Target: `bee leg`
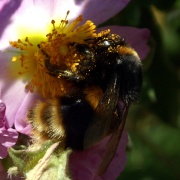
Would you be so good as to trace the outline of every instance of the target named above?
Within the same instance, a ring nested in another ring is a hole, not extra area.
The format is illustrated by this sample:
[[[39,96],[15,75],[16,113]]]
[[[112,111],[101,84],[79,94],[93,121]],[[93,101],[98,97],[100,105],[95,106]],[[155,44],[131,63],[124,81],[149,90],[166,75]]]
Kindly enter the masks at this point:
[[[67,69],[63,70],[60,70],[58,66],[54,64],[51,64],[48,58],[47,60],[46,58],[45,65],[48,71],[47,73],[55,77],[59,78],[63,78],[67,80],[74,81],[78,82],[84,79],[84,77],[76,74],[72,72],[73,71]]]
[[[37,48],[40,48],[42,53],[44,54],[45,58],[45,65],[48,71],[46,73],[55,77],[59,78],[61,77],[65,79],[78,82],[84,79],[84,77],[76,74],[72,72],[73,71],[67,69],[61,70],[58,68],[60,67],[55,64],[51,64],[50,62],[50,58],[48,54],[43,50],[41,49],[40,44],[36,45],[39,47]]]

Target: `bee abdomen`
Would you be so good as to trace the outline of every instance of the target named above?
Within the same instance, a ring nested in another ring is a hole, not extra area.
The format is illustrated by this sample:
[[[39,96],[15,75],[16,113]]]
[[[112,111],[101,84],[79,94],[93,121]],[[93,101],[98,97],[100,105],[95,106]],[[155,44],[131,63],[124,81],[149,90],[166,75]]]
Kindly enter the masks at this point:
[[[27,117],[30,122],[32,126],[32,132],[33,136],[39,136],[37,137],[33,137],[33,138],[42,140],[51,139],[57,141],[61,140],[64,138],[65,134],[64,127],[63,129],[62,122],[62,115],[60,111],[59,112],[60,103],[58,99],[51,99],[53,100],[49,100],[46,102],[38,102],[35,107],[34,109],[30,110],[27,116]]]
[[[65,144],[63,148],[70,148],[74,150],[82,150],[83,148],[84,136],[89,124],[92,120],[94,114],[94,110],[88,102],[84,98],[74,97],[62,97],[60,98],[53,99],[46,102],[38,102],[34,109],[30,110],[27,117],[32,125],[32,138],[37,141],[42,141],[50,139],[54,141],[61,141],[61,144]]]

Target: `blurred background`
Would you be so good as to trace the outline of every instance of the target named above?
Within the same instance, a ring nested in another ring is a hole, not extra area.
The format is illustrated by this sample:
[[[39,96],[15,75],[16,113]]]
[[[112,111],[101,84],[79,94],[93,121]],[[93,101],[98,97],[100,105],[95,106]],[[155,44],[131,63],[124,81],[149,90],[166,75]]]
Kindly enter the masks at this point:
[[[131,26],[150,29],[151,33],[151,37],[149,43],[151,50],[148,56],[143,62],[144,76],[143,89],[141,97],[138,103],[132,106],[128,116],[126,128],[129,134],[130,141],[127,150],[127,163],[125,169],[118,180],[127,180],[131,179],[136,180],[175,180],[180,179],[180,90],[180,10],[180,0],[132,0],[124,10],[101,26],[108,25],[112,25]]]

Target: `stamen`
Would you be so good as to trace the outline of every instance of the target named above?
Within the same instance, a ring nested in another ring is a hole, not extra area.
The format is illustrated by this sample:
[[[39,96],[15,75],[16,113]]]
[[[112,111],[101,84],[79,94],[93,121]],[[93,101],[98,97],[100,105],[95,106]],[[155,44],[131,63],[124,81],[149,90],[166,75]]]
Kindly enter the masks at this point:
[[[70,12],[71,11],[67,11],[66,16],[64,20],[61,20],[61,23],[59,24],[59,28],[61,28],[65,27],[68,23],[68,22],[67,18]]]
[[[55,30],[55,20],[52,20],[51,23],[53,26],[53,30]]]
[[[28,45],[33,46],[32,43],[29,42],[28,37],[26,37],[25,40],[28,44]]]
[[[18,72],[19,75],[29,80],[25,88],[30,90],[30,92],[34,92],[35,90],[39,93],[44,97],[52,97],[61,95],[66,93],[72,88],[68,88],[72,83],[67,84],[67,83],[61,76],[57,74],[57,78],[49,74],[53,73],[48,71],[50,70],[46,66],[47,60],[52,66],[54,65],[60,70],[65,68],[75,72],[81,60],[74,47],[69,45],[71,43],[85,43],[85,40],[94,38],[103,34],[95,34],[96,27],[92,21],[88,20],[83,25],[79,25],[83,19],[82,15],[78,16],[75,20],[69,23],[68,18],[70,11],[67,11],[65,19],[61,20],[58,26],[55,20],[51,20],[52,30],[45,34],[46,38],[45,40],[34,38],[37,41],[33,42],[27,35],[24,40],[20,39],[16,41],[10,43],[12,47],[17,48],[21,50],[21,54],[16,56],[12,56],[12,61],[15,62],[20,61],[20,66]]]

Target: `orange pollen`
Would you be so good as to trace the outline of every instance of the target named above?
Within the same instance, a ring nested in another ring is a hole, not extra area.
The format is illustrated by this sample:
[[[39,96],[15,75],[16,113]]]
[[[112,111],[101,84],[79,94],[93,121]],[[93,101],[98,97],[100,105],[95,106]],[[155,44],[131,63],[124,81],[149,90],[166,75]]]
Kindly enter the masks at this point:
[[[18,74],[25,77],[28,81],[26,88],[33,92],[35,90],[45,97],[51,97],[58,96],[67,92],[67,86],[72,86],[67,84],[60,74],[55,77],[51,75],[51,68],[46,67],[46,64],[49,63],[60,69],[69,69],[75,72],[80,61],[80,57],[76,52],[76,48],[69,44],[78,43],[84,43],[86,39],[90,39],[99,36],[95,33],[96,27],[92,21],[88,20],[83,25],[79,25],[83,19],[82,15],[78,16],[74,21],[70,22],[68,20],[68,16],[70,12],[68,10],[64,19],[60,21],[58,26],[55,20],[50,21],[52,25],[52,29],[49,33],[43,34],[46,35],[46,39],[42,41],[43,40],[36,38],[36,42],[32,42],[27,36],[24,40],[19,39],[16,41],[10,42],[11,46],[21,50],[21,54],[13,57],[12,60],[13,62],[20,61],[20,67],[18,70]]]

